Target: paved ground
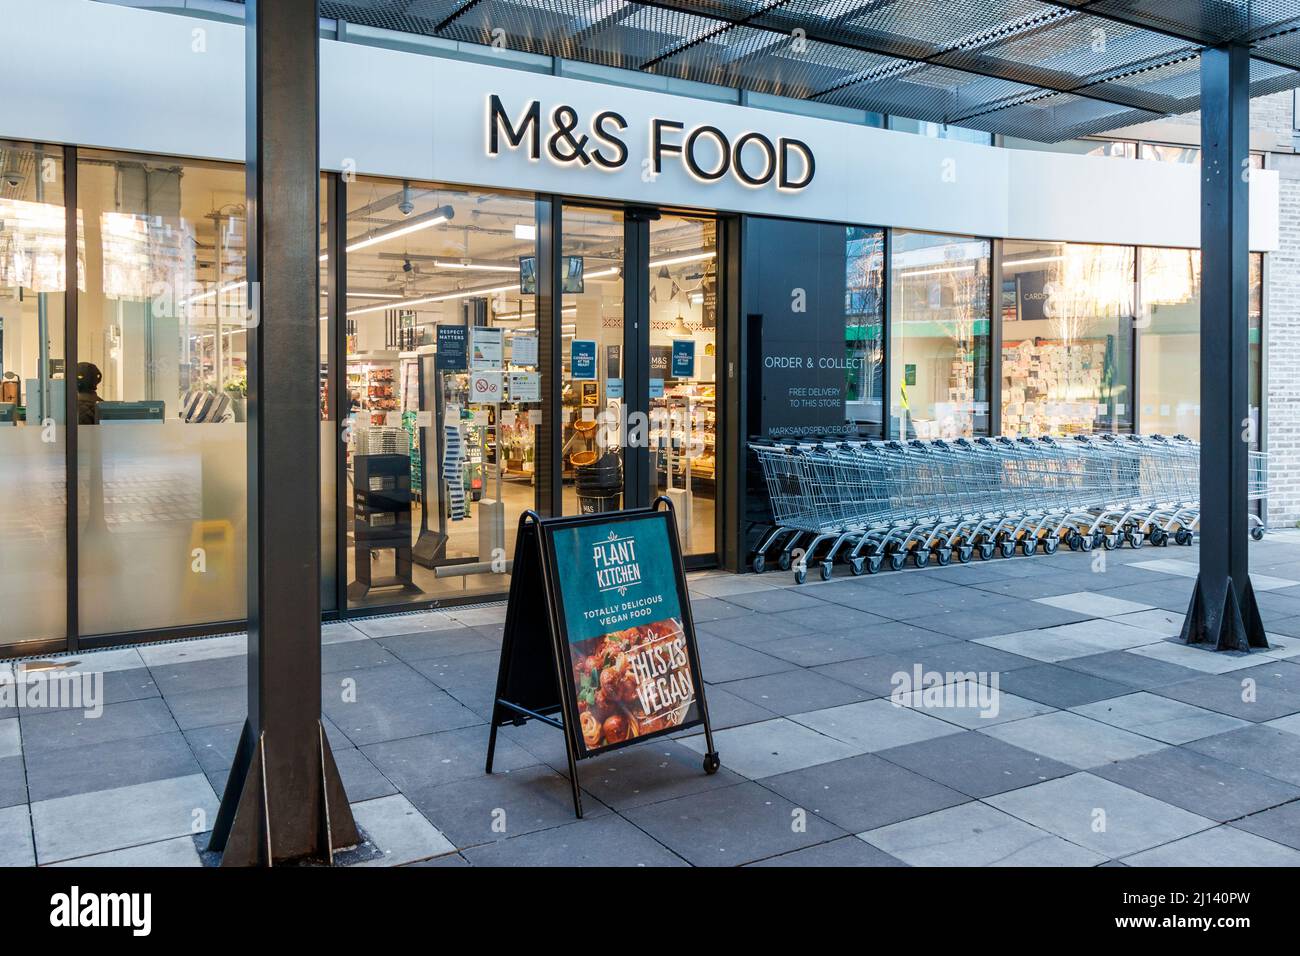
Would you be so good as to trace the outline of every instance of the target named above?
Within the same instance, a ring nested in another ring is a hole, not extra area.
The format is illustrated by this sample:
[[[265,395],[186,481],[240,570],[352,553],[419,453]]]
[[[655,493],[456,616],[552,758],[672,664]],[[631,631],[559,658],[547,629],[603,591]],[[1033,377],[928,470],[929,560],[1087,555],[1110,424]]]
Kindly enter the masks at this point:
[[[1251,546],[1254,580],[1273,647],[1267,653],[1217,654],[1172,641],[1188,601],[1197,550],[1176,548],[1011,559],[793,586],[789,574],[695,576],[692,585],[703,666],[724,769],[713,777],[700,772],[700,737],[654,741],[579,765],[588,816],[573,820],[560,733],[537,724],[503,731],[494,776],[481,772],[505,606],[403,615],[325,628],[323,689],[329,738],[368,845],[351,855],[361,865],[633,864],[1068,865],[1300,865],[1300,533],[1290,530]],[[106,708],[98,720],[74,710],[0,710],[0,863],[198,864],[244,717],[245,641],[236,636],[77,655],[72,670],[105,672]],[[949,690],[890,700],[897,675],[936,672]]]

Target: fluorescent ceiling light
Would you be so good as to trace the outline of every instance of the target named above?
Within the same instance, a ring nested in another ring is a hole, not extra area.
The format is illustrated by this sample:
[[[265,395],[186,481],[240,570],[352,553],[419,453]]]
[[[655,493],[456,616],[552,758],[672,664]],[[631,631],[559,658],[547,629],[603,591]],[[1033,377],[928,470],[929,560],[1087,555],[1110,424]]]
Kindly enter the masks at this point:
[[[656,259],[651,259],[648,265],[655,266],[666,266],[712,259],[716,256],[716,252],[712,251],[697,253],[687,254]]]
[[[504,265],[485,263],[464,262],[453,260],[434,260],[434,267],[441,268],[459,270],[505,273],[518,273],[518,265]]]
[[[510,285],[463,290],[451,293],[447,293],[411,299],[401,300],[389,305],[372,306],[348,310],[346,314],[352,316],[367,314],[388,310],[394,308],[409,308],[419,305],[436,303],[472,297],[483,297],[502,292],[519,292],[519,284],[515,283]]]

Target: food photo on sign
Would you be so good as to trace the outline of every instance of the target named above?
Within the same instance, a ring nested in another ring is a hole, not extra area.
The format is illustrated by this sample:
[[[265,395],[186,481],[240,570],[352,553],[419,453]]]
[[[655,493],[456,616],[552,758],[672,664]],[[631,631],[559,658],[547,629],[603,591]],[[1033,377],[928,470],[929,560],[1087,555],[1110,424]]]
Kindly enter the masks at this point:
[[[701,721],[696,679],[682,612],[677,580],[664,519],[642,521],[612,521],[555,530],[554,541],[558,563],[569,571],[560,578],[573,694],[582,743],[588,753],[692,725]]]

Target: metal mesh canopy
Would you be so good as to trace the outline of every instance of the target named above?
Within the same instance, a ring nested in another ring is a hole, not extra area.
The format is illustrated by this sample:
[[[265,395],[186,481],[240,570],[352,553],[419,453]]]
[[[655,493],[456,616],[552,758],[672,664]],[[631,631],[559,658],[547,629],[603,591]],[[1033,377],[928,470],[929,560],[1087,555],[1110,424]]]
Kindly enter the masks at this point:
[[[1204,47],[1238,42],[1252,46],[1251,96],[1300,87],[1300,0],[653,0],[321,0],[321,15],[354,23],[542,54],[1045,141],[1093,134],[1199,109],[1199,54]]]

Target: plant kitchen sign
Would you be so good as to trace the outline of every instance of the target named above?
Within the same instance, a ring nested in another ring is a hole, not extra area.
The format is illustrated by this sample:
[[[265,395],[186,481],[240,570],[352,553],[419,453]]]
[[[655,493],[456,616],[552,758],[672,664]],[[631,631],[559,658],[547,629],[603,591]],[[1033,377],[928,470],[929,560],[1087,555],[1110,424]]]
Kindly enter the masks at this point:
[[[653,507],[585,516],[543,518],[526,511],[519,526],[488,750],[487,770],[490,774],[498,726],[536,720],[564,731],[576,814],[581,817],[581,798],[576,775],[576,761],[641,741],[703,724],[706,745],[704,772],[714,774],[720,765],[712,737],[674,515],[668,498],[659,498]]]
[[[658,176],[669,161],[681,162],[692,177],[702,183],[714,183],[729,177],[750,188],[768,187],[785,192],[797,192],[807,187],[815,177],[816,165],[812,149],[802,140],[786,137],[773,138],[753,130],[731,138],[716,126],[704,124],[689,127],[682,121],[652,116],[649,121],[648,156],[635,158],[643,170]],[[487,101],[487,156],[498,157],[506,150],[525,150],[529,160],[536,162],[544,157],[558,166],[616,171],[625,167],[631,159],[626,135],[628,120],[613,108],[596,112],[584,122],[575,108],[564,104],[556,105],[544,116],[540,100],[533,99],[512,115],[497,94],[490,94]]]

